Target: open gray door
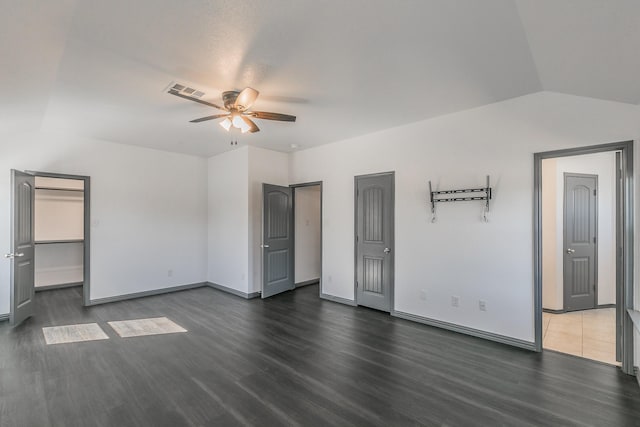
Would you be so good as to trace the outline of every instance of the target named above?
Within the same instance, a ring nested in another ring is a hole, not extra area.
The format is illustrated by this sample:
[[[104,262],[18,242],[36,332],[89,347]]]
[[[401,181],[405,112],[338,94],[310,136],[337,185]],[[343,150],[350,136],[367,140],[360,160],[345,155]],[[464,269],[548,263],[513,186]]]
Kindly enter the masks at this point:
[[[35,180],[34,176],[12,169],[12,233],[11,253],[4,256],[11,260],[11,303],[10,324],[17,325],[34,314],[34,297],[35,293],[34,282],[34,214]]]
[[[263,263],[262,298],[266,298],[294,288],[294,232],[292,194],[292,188],[267,184],[263,184]]]
[[[571,174],[565,174],[564,215],[564,307],[566,311],[590,309],[596,308],[596,258],[597,184],[597,175]]]
[[[356,303],[360,305],[388,312],[392,310],[393,281],[394,277],[393,266],[394,216],[394,174],[382,174],[356,177]]]

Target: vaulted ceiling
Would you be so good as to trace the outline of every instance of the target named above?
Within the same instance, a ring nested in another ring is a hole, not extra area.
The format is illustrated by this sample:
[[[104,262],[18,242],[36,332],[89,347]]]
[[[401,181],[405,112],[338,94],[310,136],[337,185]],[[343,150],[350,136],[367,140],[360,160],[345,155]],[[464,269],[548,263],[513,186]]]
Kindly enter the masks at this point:
[[[636,0],[400,0],[268,0],[135,0],[3,0],[3,12],[0,22],[0,88],[0,136],[36,130],[65,132],[74,135],[210,157],[228,149],[230,141],[290,152],[292,143],[305,148],[545,90],[634,104],[640,104],[640,3]],[[255,109],[297,115],[297,123],[258,121],[261,132],[254,134],[227,133],[213,121],[193,125],[189,120],[216,113],[213,109],[168,95],[165,90],[174,81],[205,91],[204,98],[219,103],[222,91],[251,86],[261,91]]]

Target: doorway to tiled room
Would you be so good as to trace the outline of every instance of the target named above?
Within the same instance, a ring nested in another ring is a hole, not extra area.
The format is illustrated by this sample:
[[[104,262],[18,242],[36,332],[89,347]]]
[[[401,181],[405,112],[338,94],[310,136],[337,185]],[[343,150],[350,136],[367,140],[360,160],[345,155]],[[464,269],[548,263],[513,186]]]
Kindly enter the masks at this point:
[[[543,159],[541,168],[542,189],[542,345],[544,350],[551,350],[615,365],[620,365],[619,330],[617,323],[618,277],[618,205],[619,153],[611,151],[599,153]]]
[[[620,366],[620,362],[616,361],[616,308],[602,308],[556,314],[548,312],[543,312],[543,348]]]

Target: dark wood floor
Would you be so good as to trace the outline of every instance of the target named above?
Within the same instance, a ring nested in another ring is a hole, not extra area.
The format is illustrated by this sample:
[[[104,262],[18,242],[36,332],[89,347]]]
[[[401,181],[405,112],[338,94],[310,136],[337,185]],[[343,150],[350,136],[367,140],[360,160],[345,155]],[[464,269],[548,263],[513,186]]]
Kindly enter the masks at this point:
[[[263,301],[258,299],[248,301],[208,288],[204,288],[82,309],[79,288],[42,292],[37,295],[37,316],[16,329],[0,323],[0,426],[178,426],[291,425],[314,426],[336,425],[391,426],[427,425],[442,426],[560,426],[569,425],[624,426],[640,425],[640,388],[633,377],[624,375],[614,367],[552,352],[538,354],[405,321],[366,308],[354,308],[318,299],[318,286],[310,286]],[[120,339],[106,321],[166,316],[187,329],[188,333]],[[109,336],[110,340],[46,346],[41,327],[97,321]]]

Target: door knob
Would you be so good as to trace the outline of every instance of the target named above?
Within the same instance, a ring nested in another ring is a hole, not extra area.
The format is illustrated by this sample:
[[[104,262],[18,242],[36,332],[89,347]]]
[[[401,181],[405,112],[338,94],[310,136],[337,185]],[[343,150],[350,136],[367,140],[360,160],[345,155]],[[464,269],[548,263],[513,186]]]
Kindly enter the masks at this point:
[[[568,255],[569,254],[575,253],[575,250],[570,248],[569,247],[566,251]]]
[[[389,254],[391,251],[391,249],[389,248],[385,248],[384,251],[385,254]]]
[[[265,245],[263,244],[262,243],[261,248],[269,248],[269,245]]]
[[[7,258],[23,257],[24,255],[24,253],[7,253],[9,254],[5,254],[4,257]]]

